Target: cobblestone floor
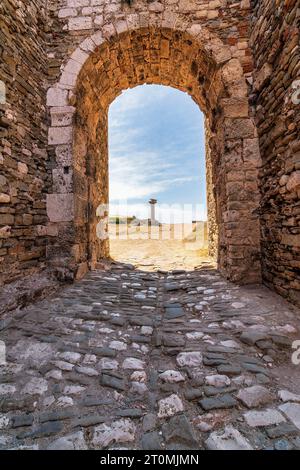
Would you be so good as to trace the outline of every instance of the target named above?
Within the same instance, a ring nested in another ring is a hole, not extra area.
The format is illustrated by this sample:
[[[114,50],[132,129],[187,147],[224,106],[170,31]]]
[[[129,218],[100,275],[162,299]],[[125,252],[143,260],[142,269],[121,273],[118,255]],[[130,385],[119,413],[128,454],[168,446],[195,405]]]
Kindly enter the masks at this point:
[[[300,311],[263,287],[238,287],[226,281],[208,264],[193,271],[148,272],[123,264],[114,264],[109,271],[93,271],[84,279],[64,289],[58,294],[11,315],[10,320],[2,322],[0,339],[6,343],[7,364],[0,367],[0,448],[9,449],[172,449],[300,449],[300,367],[292,364],[292,342],[300,337]]]

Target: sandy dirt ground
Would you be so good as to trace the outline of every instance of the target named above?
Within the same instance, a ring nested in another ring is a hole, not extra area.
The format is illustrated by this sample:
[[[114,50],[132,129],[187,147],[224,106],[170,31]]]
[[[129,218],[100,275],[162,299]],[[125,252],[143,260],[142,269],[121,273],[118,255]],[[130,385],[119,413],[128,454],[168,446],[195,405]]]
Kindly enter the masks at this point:
[[[142,227],[130,228],[127,230],[122,226],[116,234],[114,226],[110,229],[113,236],[110,239],[110,256],[114,261],[133,264],[136,268],[142,268],[146,271],[167,270],[181,269],[192,270],[201,265],[215,266],[214,260],[208,256],[206,235],[202,233],[198,233],[196,238],[194,233],[192,224],[179,224],[176,226],[165,225],[161,227],[152,227],[151,230],[146,227]]]

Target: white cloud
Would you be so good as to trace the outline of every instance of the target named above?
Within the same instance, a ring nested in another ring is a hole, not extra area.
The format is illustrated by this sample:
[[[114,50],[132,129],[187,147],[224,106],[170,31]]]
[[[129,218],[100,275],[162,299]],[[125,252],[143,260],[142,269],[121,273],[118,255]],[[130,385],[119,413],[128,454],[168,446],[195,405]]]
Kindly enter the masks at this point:
[[[135,199],[147,197],[152,197],[171,188],[175,185],[179,185],[190,181],[194,181],[198,178],[192,175],[183,175],[181,169],[171,162],[166,160],[163,156],[153,152],[149,151],[144,153],[138,152],[117,158],[111,158],[110,169],[110,201]]]
[[[161,100],[168,97],[172,92],[172,88],[164,86],[156,85],[143,85],[132,89],[126,90],[114,100],[110,107],[110,113],[114,113],[116,110],[122,112],[126,111],[126,112],[147,107],[148,105],[153,103],[153,92],[155,92],[155,100]]]
[[[149,129],[139,121],[145,112],[152,119],[158,119],[156,108],[152,104],[158,101],[161,110],[168,110],[173,101],[174,91],[168,87],[152,86],[143,86],[128,91],[117,98],[112,104],[109,111],[109,166],[110,182],[109,186],[110,198],[113,208],[116,202],[122,200],[131,202],[129,215],[135,214],[140,209],[143,218],[147,217],[148,209],[147,204],[132,204],[133,200],[146,200],[151,197],[157,197],[164,192],[174,190],[188,182],[199,181],[199,175],[189,167],[190,159],[199,150],[199,165],[201,156],[200,151],[195,144],[195,139],[190,143],[186,135],[170,130],[170,138],[161,144],[160,140],[151,142],[148,135]],[[194,120],[188,129],[194,135],[198,131],[200,140],[201,126]],[[193,217],[197,219],[205,217],[205,208]],[[170,211],[166,208],[161,214],[162,218],[167,219]],[[182,220],[182,210],[178,208],[176,217]],[[175,104],[174,112],[178,111]],[[155,96],[152,92],[155,87]],[[201,183],[205,180],[204,174]]]

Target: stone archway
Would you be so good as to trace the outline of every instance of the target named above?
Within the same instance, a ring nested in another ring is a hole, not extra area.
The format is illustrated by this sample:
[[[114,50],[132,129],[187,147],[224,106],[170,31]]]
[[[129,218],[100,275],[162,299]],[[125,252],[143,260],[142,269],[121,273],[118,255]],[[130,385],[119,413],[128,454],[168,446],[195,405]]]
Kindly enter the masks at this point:
[[[93,268],[97,260],[108,255],[108,244],[96,237],[96,227],[99,220],[96,214],[97,207],[108,202],[108,175],[107,114],[109,105],[124,89],[147,83],[172,86],[190,94],[206,115],[208,207],[211,224],[211,240],[215,242],[219,269],[229,279],[244,283],[260,281],[259,223],[255,210],[259,202],[257,172],[260,160],[257,137],[248,102],[248,90],[239,60],[231,57],[229,48],[198,24],[189,28],[151,27],[132,29],[120,22],[117,32],[109,25],[83,42],[74,52],[65,66],[59,83],[48,91],[48,102],[53,126],[49,130],[49,144],[55,146],[57,166],[53,171],[53,194],[49,194],[47,202],[49,219],[57,228],[56,249],[51,250],[53,264],[58,263],[55,254],[59,252],[60,262],[79,277],[89,268]]]

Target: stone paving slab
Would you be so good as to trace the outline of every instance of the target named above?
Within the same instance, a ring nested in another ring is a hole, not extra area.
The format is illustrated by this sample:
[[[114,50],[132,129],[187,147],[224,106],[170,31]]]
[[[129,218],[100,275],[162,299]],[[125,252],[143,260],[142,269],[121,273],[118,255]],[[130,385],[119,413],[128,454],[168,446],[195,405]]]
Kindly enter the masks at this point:
[[[291,449],[300,448],[299,402],[300,366],[291,365],[292,342],[300,338],[300,315],[296,308],[263,287],[238,287],[224,280],[216,270],[207,266],[193,271],[163,272],[146,272],[117,264],[108,271],[92,271],[84,279],[21,311],[14,311],[0,334],[6,348],[6,364],[0,365],[0,449],[30,448],[35,449],[102,449],[106,448],[153,449]]]

